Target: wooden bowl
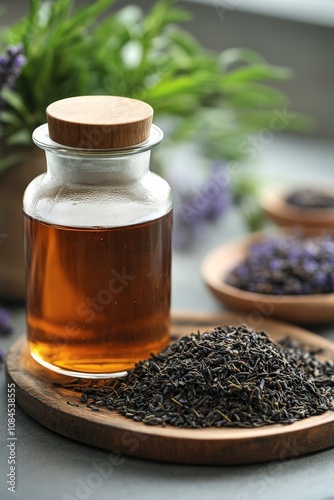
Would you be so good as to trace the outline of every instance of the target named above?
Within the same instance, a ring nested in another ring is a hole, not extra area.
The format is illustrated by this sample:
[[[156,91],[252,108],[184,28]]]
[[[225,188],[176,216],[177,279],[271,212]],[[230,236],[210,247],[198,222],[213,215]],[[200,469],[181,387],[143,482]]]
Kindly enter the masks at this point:
[[[218,247],[209,253],[203,261],[201,270],[202,278],[211,292],[223,303],[233,309],[249,312],[253,322],[259,322],[264,318],[277,318],[299,324],[310,324],[334,322],[334,294],[320,294],[292,296],[287,295],[279,296],[255,293],[241,290],[227,284],[224,280],[230,270],[231,270],[245,258],[251,245],[264,238],[264,233],[260,232],[243,238],[229,244]]]
[[[271,220],[279,226],[288,230],[297,230],[306,235],[318,235],[324,233],[334,234],[334,209],[326,209],[300,208],[285,201],[286,196],[292,191],[285,189],[271,192],[265,195],[261,201],[261,207]],[[333,192],[325,191],[333,195]]]

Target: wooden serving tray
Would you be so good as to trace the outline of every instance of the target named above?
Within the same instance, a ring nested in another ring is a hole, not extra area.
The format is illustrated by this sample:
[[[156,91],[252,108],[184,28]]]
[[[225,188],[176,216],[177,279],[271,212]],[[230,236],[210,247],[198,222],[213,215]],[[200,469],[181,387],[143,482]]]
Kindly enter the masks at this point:
[[[334,445],[334,411],[329,411],[319,416],[311,417],[289,425],[271,425],[252,429],[229,428],[185,429],[170,427],[150,427],[119,415],[103,407],[97,413],[79,402],[80,393],[53,385],[54,382],[65,383],[72,379],[47,370],[34,361],[28,352],[26,340],[23,335],[10,349],[7,359],[7,373],[10,382],[15,382],[17,403],[33,418],[46,427],[64,436],[86,444],[132,456],[155,460],[186,464],[234,464],[253,463],[295,457],[328,448]],[[215,314],[175,313],[172,320],[172,340],[197,330],[203,332],[207,327],[225,324],[234,324],[247,323],[247,317],[237,313]],[[323,348],[325,358],[334,360],[334,343],[320,337],[298,327],[276,321],[264,320],[260,328],[266,330],[274,340],[286,335],[314,348]],[[71,406],[66,402],[77,403],[81,407]]]

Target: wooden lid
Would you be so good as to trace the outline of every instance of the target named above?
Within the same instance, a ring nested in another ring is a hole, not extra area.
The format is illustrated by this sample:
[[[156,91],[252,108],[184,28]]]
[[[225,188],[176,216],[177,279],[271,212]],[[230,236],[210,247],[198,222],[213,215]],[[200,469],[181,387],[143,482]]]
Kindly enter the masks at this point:
[[[57,143],[71,147],[89,149],[108,149],[129,147],[143,142],[149,138],[153,115],[153,108],[146,103],[135,99],[123,97],[100,95],[102,96],[81,96],[68,98],[54,102],[46,110],[50,138]]]

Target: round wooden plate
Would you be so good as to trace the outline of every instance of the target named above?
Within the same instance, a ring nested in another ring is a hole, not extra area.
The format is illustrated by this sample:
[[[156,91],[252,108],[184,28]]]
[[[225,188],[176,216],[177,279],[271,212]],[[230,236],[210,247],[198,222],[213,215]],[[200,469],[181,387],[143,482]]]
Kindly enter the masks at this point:
[[[334,321],[334,294],[319,294],[300,296],[278,296],[255,293],[241,290],[224,282],[226,274],[243,260],[248,252],[249,247],[256,242],[264,238],[264,233],[259,232],[216,248],[206,256],[202,264],[202,278],[210,290],[220,301],[234,309],[251,312],[253,318],[271,317],[299,324],[307,324],[326,323]]]
[[[132,456],[155,460],[187,464],[238,464],[287,459],[328,448],[334,445],[334,412],[329,411],[319,416],[311,417],[289,425],[272,425],[259,428],[245,429],[232,428],[182,429],[170,427],[150,427],[118,415],[105,408],[96,413],[79,402],[80,393],[53,385],[54,382],[63,383],[69,382],[69,378],[50,372],[35,362],[28,353],[25,337],[21,337],[10,349],[7,359],[7,370],[9,381],[15,383],[17,403],[33,418],[46,427],[64,436],[86,444]],[[174,315],[172,325],[172,340],[194,331],[202,331],[211,326],[226,324],[240,324],[248,319],[238,314],[218,314],[180,313]],[[323,348],[324,358],[334,359],[334,343],[294,326],[265,319],[260,327],[266,329],[274,340],[287,335],[302,342],[309,347]],[[67,402],[81,406],[70,406]]]
[[[266,214],[279,226],[290,231],[297,230],[308,236],[315,236],[324,233],[334,234],[334,209],[328,209],[300,208],[284,201],[286,197],[292,190],[291,189],[276,190],[266,194],[261,201],[261,205]],[[332,196],[334,192],[332,188],[331,190],[325,187],[320,188]]]

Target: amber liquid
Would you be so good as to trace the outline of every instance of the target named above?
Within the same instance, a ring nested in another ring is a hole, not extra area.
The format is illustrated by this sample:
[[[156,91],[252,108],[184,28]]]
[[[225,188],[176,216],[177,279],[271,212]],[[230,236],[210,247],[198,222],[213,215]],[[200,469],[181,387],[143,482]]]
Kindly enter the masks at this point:
[[[27,272],[27,315],[28,337],[31,354],[38,361],[49,368],[82,376],[98,374],[118,373],[133,367],[136,362],[165,347],[169,339],[171,241],[172,212],[162,218],[142,224],[116,228],[77,228],[52,225],[24,216],[26,262]]]

